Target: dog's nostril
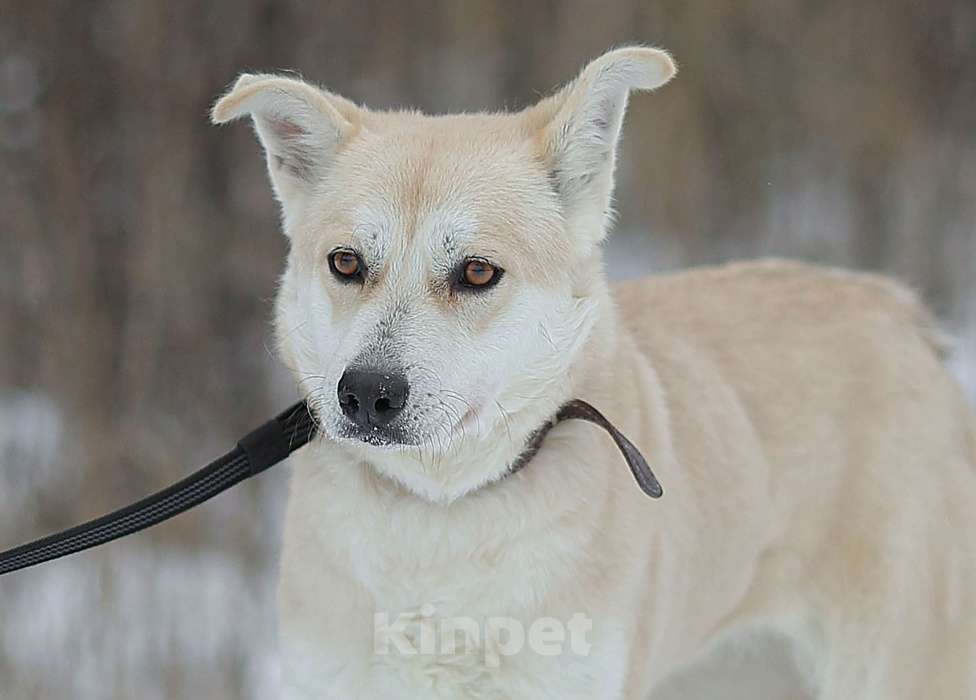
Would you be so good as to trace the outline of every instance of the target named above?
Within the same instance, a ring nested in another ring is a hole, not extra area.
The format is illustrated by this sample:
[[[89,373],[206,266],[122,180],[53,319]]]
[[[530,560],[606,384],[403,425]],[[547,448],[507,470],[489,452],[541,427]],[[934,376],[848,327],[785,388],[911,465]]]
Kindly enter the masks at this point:
[[[345,394],[340,394],[339,401],[341,409],[346,415],[351,416],[355,414],[359,409],[359,402],[355,395],[351,393],[343,393]]]
[[[389,399],[385,398],[380,398],[375,402],[374,406],[374,410],[379,413],[383,413],[392,409]]]

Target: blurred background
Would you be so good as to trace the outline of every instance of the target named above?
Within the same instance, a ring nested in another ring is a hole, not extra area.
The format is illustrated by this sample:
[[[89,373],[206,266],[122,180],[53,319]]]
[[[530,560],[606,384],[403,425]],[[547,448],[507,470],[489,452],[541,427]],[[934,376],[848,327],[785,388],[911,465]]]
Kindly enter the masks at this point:
[[[297,397],[295,386],[269,350],[271,301],[286,249],[257,145],[247,127],[212,129],[205,117],[214,97],[242,70],[292,69],[357,101],[377,107],[415,106],[430,112],[524,107],[574,75],[584,62],[614,45],[636,41],[670,49],[682,67],[677,81],[657,93],[632,99],[620,153],[617,230],[607,248],[610,275],[628,277],[733,259],[775,255],[893,274],[917,288],[957,340],[951,366],[972,397],[976,392],[976,6],[968,0],[739,0],[653,0],[506,2],[271,1],[267,0],[45,2],[0,0],[0,549],[118,507],[172,482],[222,451],[248,429]],[[0,579],[0,698],[82,699],[275,698],[274,572],[287,470],[263,476],[170,523],[104,549]]]

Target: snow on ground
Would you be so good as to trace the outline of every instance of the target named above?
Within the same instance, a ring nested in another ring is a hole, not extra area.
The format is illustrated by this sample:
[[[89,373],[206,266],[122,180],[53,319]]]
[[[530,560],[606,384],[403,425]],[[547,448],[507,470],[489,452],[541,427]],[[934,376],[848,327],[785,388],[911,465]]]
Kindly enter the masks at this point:
[[[4,663],[18,669],[18,675],[42,679],[43,687],[31,688],[31,697],[102,700],[106,697],[130,697],[151,700],[187,697],[180,687],[209,688],[209,696],[261,700],[274,697],[278,674],[270,576],[248,573],[235,558],[217,551],[196,552],[149,550],[133,539],[112,545],[108,556],[79,555],[7,577],[1,587],[3,602],[0,624],[0,646],[4,651]],[[226,688],[213,684],[228,675],[212,671],[231,665],[245,669],[243,688]],[[161,675],[161,669],[172,666],[174,658],[180,659],[180,679]]]

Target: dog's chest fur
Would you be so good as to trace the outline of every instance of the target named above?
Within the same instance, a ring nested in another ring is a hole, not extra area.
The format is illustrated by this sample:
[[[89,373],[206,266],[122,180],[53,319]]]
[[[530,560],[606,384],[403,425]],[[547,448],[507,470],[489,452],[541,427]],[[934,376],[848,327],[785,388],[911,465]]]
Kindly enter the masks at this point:
[[[506,698],[559,692],[559,697],[577,697],[571,693],[611,691],[593,685],[595,678],[621,677],[620,673],[595,672],[594,665],[622,665],[624,643],[613,644],[614,628],[590,631],[587,643],[600,634],[600,653],[549,658],[499,655],[499,646],[509,641],[508,632],[493,625],[495,620],[518,621],[526,631],[542,616],[566,623],[576,612],[593,616],[591,586],[579,573],[597,566],[600,553],[594,550],[594,533],[578,514],[542,500],[523,480],[539,481],[555,461],[571,459],[568,441],[556,434],[549,455],[529,465],[529,473],[510,476],[511,483],[495,485],[449,506],[434,508],[370,471],[368,465],[319,462],[317,456],[296,466],[286,534],[281,597],[283,627],[287,627],[285,653],[289,679],[312,688],[342,689],[350,697],[385,697],[395,685],[397,698]],[[478,637],[467,641],[459,634],[455,648],[443,647],[447,627],[462,618],[477,623]],[[383,645],[383,631],[396,622],[413,649],[404,654],[395,643]],[[538,687],[538,678],[547,678],[551,688]],[[621,654],[606,654],[616,647]]]

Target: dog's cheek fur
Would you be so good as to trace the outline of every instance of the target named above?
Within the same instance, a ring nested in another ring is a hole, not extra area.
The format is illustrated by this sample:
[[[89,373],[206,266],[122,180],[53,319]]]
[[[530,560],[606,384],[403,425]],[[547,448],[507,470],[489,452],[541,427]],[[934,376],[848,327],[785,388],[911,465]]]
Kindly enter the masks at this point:
[[[290,264],[281,281],[276,314],[276,333],[279,349],[298,385],[300,393],[307,398],[325,429],[334,433],[340,419],[336,397],[336,388],[338,381],[368,324],[363,315],[343,314],[338,312],[319,275],[310,267],[300,264]]]

